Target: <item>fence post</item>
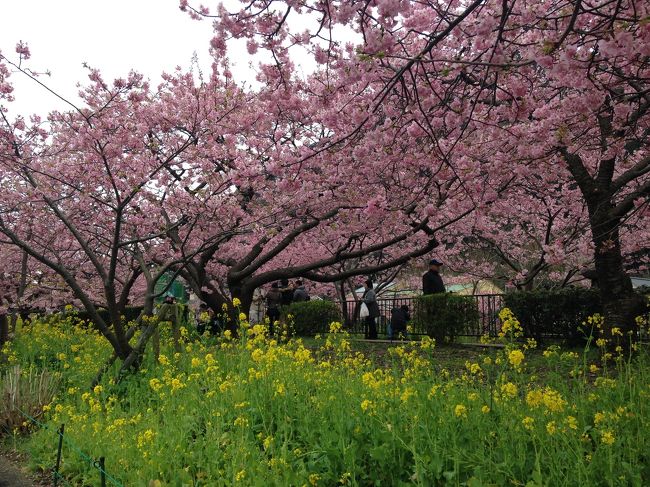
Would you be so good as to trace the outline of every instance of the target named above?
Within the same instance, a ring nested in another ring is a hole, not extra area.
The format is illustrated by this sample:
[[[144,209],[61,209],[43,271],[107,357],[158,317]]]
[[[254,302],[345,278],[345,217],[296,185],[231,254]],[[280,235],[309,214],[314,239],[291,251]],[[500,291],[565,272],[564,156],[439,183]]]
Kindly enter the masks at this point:
[[[59,427],[58,434],[59,438],[58,445],[57,458],[55,466],[54,477],[54,487],[58,487],[59,473],[60,465],[61,461],[64,430],[64,424],[61,424],[60,429]]]
[[[105,461],[105,457],[100,457],[99,459],[100,475],[101,483],[101,487],[106,487],[106,482]]]

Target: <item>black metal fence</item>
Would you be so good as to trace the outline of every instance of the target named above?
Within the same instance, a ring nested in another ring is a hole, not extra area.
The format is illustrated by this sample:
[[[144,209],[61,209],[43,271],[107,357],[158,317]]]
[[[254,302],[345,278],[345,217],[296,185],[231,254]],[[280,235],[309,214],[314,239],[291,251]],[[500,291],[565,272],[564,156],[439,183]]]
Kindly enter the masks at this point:
[[[498,314],[503,306],[503,294],[490,294],[488,295],[475,295],[466,297],[475,299],[479,315],[478,321],[468,322],[466,327],[459,336],[478,337],[485,335],[496,336],[500,329]],[[412,318],[415,312],[415,303],[418,297],[399,297],[384,299],[380,296],[377,302],[380,309],[380,317],[376,321],[379,334],[388,335],[387,328],[390,322],[391,310],[396,307],[406,306]],[[352,333],[364,333],[364,320],[359,318],[359,312],[362,301],[347,300],[345,304],[345,310],[344,315],[347,329]],[[426,334],[423,327],[413,321],[409,334],[422,335]]]

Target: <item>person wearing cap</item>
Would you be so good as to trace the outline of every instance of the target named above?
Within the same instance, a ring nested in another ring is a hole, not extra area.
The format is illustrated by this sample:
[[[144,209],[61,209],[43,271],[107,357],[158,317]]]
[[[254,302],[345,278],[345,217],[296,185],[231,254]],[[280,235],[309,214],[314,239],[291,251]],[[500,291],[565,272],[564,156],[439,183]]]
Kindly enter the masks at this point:
[[[436,259],[432,259],[429,263],[429,270],[422,276],[423,290],[423,294],[428,295],[440,293],[445,293],[446,291],[443,281],[439,273],[440,267],[444,264]]]

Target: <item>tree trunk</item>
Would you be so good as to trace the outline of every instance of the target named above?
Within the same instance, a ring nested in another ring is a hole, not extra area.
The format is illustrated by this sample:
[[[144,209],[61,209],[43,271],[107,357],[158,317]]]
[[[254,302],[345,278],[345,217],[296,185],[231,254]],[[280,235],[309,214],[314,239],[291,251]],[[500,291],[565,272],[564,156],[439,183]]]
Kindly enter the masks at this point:
[[[0,314],[0,349],[8,341],[9,335],[9,321],[6,314]]]
[[[201,299],[213,312],[215,317],[223,317],[224,313],[223,307],[224,305],[228,306],[227,300],[220,293],[214,292],[209,292],[201,291],[200,295]]]
[[[249,316],[254,297],[254,293],[255,289],[248,289],[247,287],[243,287],[238,296],[234,297],[238,297],[241,303],[239,307],[239,312],[245,313],[247,317]]]
[[[240,303],[238,307],[233,306],[232,302],[228,303],[228,321],[227,328],[231,330],[233,333],[237,333],[237,326],[239,322],[239,314],[244,313],[248,318],[253,301],[255,288],[252,289],[244,285],[240,286],[237,286],[231,289],[232,299],[239,299]]]
[[[605,322],[605,338],[612,338],[611,330],[618,327],[624,334],[624,338],[609,341],[614,346],[620,343],[624,348],[631,342],[625,333],[632,332],[632,339],[636,339],[635,328],[635,319],[640,309],[640,300],[633,290],[631,279],[626,273],[623,266],[623,260],[620,243],[619,229],[620,221],[609,212],[611,208],[611,203],[599,201],[597,205],[590,205],[590,220],[593,240],[595,248],[594,260],[598,285]]]
[[[18,320],[20,315],[16,312],[15,312],[11,314],[9,322],[9,332],[10,334],[15,336],[17,325]]]
[[[345,292],[345,281],[342,280],[335,283],[335,287],[338,299],[340,304],[342,320],[343,324],[347,327],[351,326],[352,320],[350,319],[348,309]]]
[[[137,370],[141,362],[144,355],[147,343],[152,336],[154,337],[154,352],[158,361],[159,351],[159,336],[157,336],[159,328],[157,321],[153,320],[142,330],[140,338],[134,347],[130,347],[131,350],[127,357],[123,359],[123,363],[118,374],[118,379],[124,376],[129,369]],[[146,316],[152,317],[154,304],[153,293],[153,285],[148,290],[143,309],[137,321],[139,325],[143,317]],[[135,332],[135,327],[128,331],[133,333],[126,332],[127,343]],[[157,337],[158,343],[155,342]]]

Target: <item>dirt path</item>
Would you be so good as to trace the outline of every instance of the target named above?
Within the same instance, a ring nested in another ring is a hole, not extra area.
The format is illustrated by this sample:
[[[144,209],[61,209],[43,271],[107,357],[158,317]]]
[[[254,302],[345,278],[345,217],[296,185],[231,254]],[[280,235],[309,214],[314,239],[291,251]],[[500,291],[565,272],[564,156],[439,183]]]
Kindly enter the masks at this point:
[[[0,450],[0,487],[37,487],[49,485],[51,483],[44,478],[41,480],[36,480],[29,474],[21,470],[20,466],[21,462],[20,458],[5,450]]]
[[[34,487],[34,483],[25,477],[23,473],[18,470],[10,461],[1,456],[0,457],[0,487]]]

